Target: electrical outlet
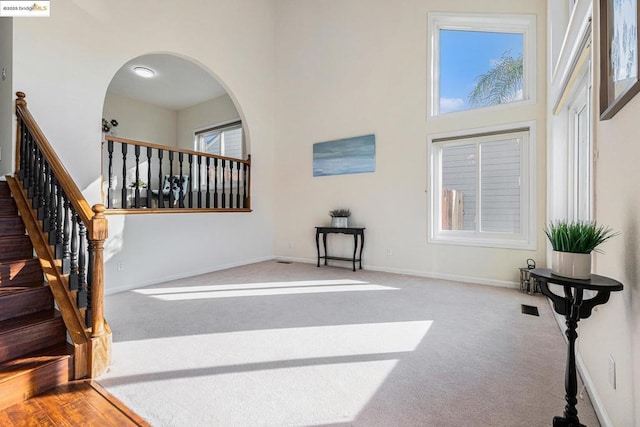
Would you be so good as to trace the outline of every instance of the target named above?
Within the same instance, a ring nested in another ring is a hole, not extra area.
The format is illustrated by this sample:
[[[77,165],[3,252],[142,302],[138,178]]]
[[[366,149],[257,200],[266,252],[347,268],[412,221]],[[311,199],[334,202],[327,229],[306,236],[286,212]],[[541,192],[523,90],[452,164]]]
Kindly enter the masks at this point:
[[[608,375],[610,384],[615,391],[616,388],[616,368],[615,361],[612,355],[610,355],[609,358],[609,371]]]
[[[393,250],[390,248],[388,248],[386,252],[387,257],[388,256],[392,256],[393,254]]]
[[[120,271],[124,271],[125,269],[125,264],[122,262],[121,262],[117,264],[117,270]]]

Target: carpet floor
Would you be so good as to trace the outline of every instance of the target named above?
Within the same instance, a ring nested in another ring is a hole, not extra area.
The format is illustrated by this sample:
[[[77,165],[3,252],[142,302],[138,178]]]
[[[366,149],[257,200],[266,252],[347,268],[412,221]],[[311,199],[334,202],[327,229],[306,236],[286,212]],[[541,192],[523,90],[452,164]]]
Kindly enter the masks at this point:
[[[155,426],[496,426],[515,427],[550,426],[553,417],[563,413],[566,345],[545,297],[524,295],[516,290],[361,270],[269,261],[106,296],[106,317],[113,332],[113,366],[97,382]],[[600,426],[585,391],[577,406],[581,422],[590,427]],[[540,316],[522,314],[521,304],[537,306]]]

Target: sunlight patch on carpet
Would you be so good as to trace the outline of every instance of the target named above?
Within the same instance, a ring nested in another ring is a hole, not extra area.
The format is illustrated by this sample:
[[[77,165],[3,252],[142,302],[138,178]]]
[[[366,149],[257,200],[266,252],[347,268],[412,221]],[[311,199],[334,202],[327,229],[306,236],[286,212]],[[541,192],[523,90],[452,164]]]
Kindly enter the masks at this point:
[[[139,413],[151,422],[170,419],[183,425],[266,425],[311,425],[352,422],[384,383],[398,362],[412,353],[422,341],[432,325],[433,321],[404,321],[396,322],[319,326],[246,331],[160,338],[114,343],[114,363],[110,372],[100,379],[101,384],[136,408]],[[194,418],[198,410],[189,406],[189,402],[198,400],[195,395],[207,396],[212,405],[216,406],[211,419]],[[194,338],[199,344],[193,347]]]
[[[343,280],[323,280],[280,282],[254,283],[178,287],[158,288],[144,288],[131,291],[136,293],[167,301],[177,301],[207,299],[238,297],[299,294],[365,291],[396,290],[397,288],[373,284],[357,280],[345,279]]]

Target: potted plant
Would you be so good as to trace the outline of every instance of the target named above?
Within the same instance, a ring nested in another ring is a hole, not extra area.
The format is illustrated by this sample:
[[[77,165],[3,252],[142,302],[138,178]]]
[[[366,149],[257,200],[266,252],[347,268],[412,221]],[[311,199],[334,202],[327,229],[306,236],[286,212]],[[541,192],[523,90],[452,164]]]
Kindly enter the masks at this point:
[[[597,247],[609,239],[619,234],[608,227],[588,221],[577,221],[569,222],[564,220],[560,221],[550,222],[544,231],[551,243],[553,249],[552,258],[552,273],[561,276],[577,279],[591,279],[591,251],[602,252]]]
[[[146,184],[144,181],[140,180],[136,181],[132,181],[129,186],[131,188],[146,188]]]
[[[329,212],[329,214],[332,218],[331,226],[337,228],[348,228],[348,219],[351,214],[350,209],[334,209]]]

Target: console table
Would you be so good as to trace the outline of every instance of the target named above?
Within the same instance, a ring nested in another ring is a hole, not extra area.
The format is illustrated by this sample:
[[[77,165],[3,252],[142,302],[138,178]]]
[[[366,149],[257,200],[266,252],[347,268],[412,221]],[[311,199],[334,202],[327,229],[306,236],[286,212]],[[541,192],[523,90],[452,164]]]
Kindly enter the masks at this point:
[[[568,351],[565,378],[566,404],[563,417],[553,417],[553,427],[586,427],[578,420],[576,405],[577,383],[575,353],[575,342],[578,335],[576,331],[579,320],[590,317],[593,307],[603,304],[609,300],[610,292],[623,290],[623,286],[620,282],[604,276],[594,275],[588,280],[573,279],[555,275],[549,269],[538,268],[530,270],[530,275],[539,285],[540,291],[552,301],[554,309],[557,313],[565,316],[567,329],[565,333],[568,339]],[[548,283],[559,285],[564,288],[564,296],[558,295],[549,290]],[[593,298],[583,300],[583,290],[592,290],[597,292]]]
[[[317,261],[317,267],[320,267],[320,260],[324,258],[324,265],[327,265],[327,260],[331,260],[348,261],[353,263],[353,271],[356,271],[356,262],[359,262],[359,269],[362,269],[362,254],[364,242],[364,232],[365,228],[351,227],[346,228],[328,227],[316,227],[316,233]],[[353,258],[330,256],[327,253],[327,248],[326,244],[327,240],[327,234],[344,234],[353,235],[354,243]],[[324,252],[324,256],[321,256],[319,240],[320,234],[322,234]],[[360,236],[360,240],[359,255],[358,253],[358,236]]]

